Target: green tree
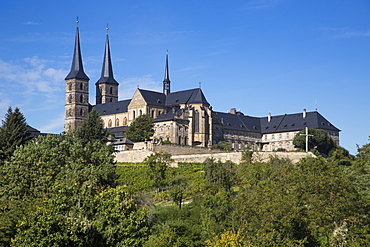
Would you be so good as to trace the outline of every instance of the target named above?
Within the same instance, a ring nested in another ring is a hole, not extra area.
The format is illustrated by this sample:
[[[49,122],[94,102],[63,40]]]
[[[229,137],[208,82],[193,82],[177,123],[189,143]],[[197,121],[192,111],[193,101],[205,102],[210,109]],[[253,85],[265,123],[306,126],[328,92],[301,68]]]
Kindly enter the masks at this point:
[[[157,190],[158,193],[162,187],[166,184],[167,172],[169,166],[171,162],[174,162],[171,158],[171,154],[167,153],[154,153],[156,154],[152,154],[146,158],[145,157],[144,164],[148,165],[149,168],[148,173],[149,176],[152,180]]]
[[[100,116],[98,112],[97,112],[94,107],[93,110],[88,113],[88,114],[83,121],[82,125],[76,132],[77,137],[81,138],[87,142],[96,140],[104,143],[106,142],[108,137],[108,133],[107,129],[105,129],[103,125],[103,121]]]
[[[184,197],[185,197],[188,186],[188,182],[186,177],[183,175],[176,175],[171,178],[169,183],[170,185],[170,195],[175,203],[179,206],[179,209],[181,209]]]
[[[110,149],[103,143],[96,141],[85,143],[86,141],[69,135],[47,135],[49,136],[40,137],[24,146],[20,146],[14,153],[10,161],[7,161],[0,169],[0,239],[6,243],[9,243],[11,237],[14,237],[16,226],[19,220],[27,216],[28,213],[35,210],[43,201],[54,193],[53,189],[55,184],[62,184],[66,187],[74,188],[77,194],[83,190],[93,195],[115,185],[116,176],[113,156]]]
[[[229,151],[232,150],[232,147],[230,143],[226,141],[220,141],[219,143],[212,146],[212,148],[216,149],[229,150]]]
[[[329,155],[330,152],[336,148],[336,145],[334,141],[328,134],[325,130],[319,129],[308,129],[308,134],[313,136],[309,136],[308,141],[308,149],[310,150],[315,149],[322,154]],[[303,130],[299,132],[296,135],[293,140],[293,145],[297,148],[304,150],[306,149],[306,138],[304,135],[307,131]]]
[[[17,147],[25,144],[29,139],[30,133],[24,115],[20,111],[18,107],[13,111],[11,107],[9,107],[6,114],[5,113],[5,118],[2,122],[2,126],[0,129],[0,160],[9,160],[13,153]]]
[[[30,212],[30,216],[20,223],[18,229],[18,233],[13,241],[13,245],[18,246],[109,246],[142,246],[149,232],[147,210],[135,204],[133,199],[123,187],[111,188],[105,190],[100,193],[91,194],[85,189],[76,193],[76,187],[59,184],[55,184],[54,193],[39,206],[35,212]]]
[[[204,166],[204,175],[206,182],[207,185],[211,188],[215,190],[225,189],[226,190],[230,190],[231,188],[235,183],[236,175],[234,165],[234,163],[230,161],[223,163],[212,158],[208,158],[203,162]]]
[[[128,128],[126,133],[126,137],[131,140],[137,142],[148,140],[153,136],[154,132],[153,126],[154,127],[153,119],[149,114],[145,114],[136,118],[131,124]]]

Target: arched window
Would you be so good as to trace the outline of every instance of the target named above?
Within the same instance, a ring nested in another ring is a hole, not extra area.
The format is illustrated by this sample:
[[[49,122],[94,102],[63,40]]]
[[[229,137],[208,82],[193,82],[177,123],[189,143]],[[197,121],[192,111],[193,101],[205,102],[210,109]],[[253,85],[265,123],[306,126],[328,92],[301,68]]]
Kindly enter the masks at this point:
[[[133,112],[133,118],[134,120],[136,116],[135,115],[135,109]]]
[[[83,90],[83,83],[80,83],[80,90]]]
[[[72,95],[70,94],[68,98],[68,102],[71,103],[72,103]]]
[[[113,87],[110,87],[110,94],[113,94]]]
[[[142,110],[139,110],[139,116],[143,115],[142,114]]]
[[[151,117],[154,118],[154,112],[156,111],[152,110],[151,113]]]
[[[72,90],[72,83],[69,83],[69,90]]]
[[[119,119],[117,118],[116,120],[115,127],[118,127],[119,125]]]
[[[83,116],[83,109],[80,109],[80,116]]]
[[[83,103],[83,95],[81,93],[80,98],[80,102]]]
[[[108,128],[111,128],[112,126],[112,120],[110,118],[108,121]]]
[[[113,98],[110,98],[110,102],[114,101],[113,100]]]
[[[181,136],[179,136],[178,139],[178,144],[181,145]]]
[[[184,137],[184,145],[187,145],[187,137]]]
[[[123,121],[123,126],[127,126],[127,118],[125,117]]]

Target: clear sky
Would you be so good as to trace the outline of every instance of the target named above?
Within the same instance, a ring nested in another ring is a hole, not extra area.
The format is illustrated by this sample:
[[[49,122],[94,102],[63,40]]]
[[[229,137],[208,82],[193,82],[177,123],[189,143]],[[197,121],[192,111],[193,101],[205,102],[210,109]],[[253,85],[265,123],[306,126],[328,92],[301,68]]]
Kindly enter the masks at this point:
[[[73,52],[76,18],[79,17],[80,38],[84,68],[90,79],[90,103],[95,104],[95,83],[100,77],[104,50],[106,27],[108,22],[113,67],[115,78],[119,83],[120,99],[129,99],[137,87],[144,89],[161,91],[164,72],[166,50],[169,49],[170,75],[172,91],[201,87],[214,110],[227,112],[230,108],[238,108],[246,115],[265,117],[269,111],[274,115],[301,112],[305,107],[309,112],[317,109],[326,118],[342,131],[340,135],[341,145],[355,154],[357,145],[367,144],[370,133],[370,111],[369,107],[370,75],[370,1],[366,0],[207,0],[166,1],[140,0],[133,1],[123,0],[86,1],[76,0],[13,0],[0,2],[0,116],[4,116],[8,106],[19,107],[30,125],[46,133],[59,133],[63,131],[65,94],[65,77],[69,72]]]

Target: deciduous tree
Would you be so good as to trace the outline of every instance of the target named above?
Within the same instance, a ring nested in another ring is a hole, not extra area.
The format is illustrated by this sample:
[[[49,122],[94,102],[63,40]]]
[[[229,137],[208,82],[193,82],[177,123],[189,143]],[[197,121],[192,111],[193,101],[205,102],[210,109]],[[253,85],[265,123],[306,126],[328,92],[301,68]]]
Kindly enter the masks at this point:
[[[131,124],[128,128],[127,132],[126,133],[126,137],[131,140],[137,142],[148,140],[153,136],[154,132],[153,126],[154,127],[153,119],[149,114],[145,114],[136,118]]]
[[[308,139],[308,150],[315,149],[321,153],[327,155],[333,150],[337,147],[334,141],[328,134],[325,130],[319,129],[308,129],[308,134],[311,135]],[[305,138],[306,131],[302,130],[294,137],[293,141],[293,145],[297,148],[304,150],[306,149],[306,136]]]

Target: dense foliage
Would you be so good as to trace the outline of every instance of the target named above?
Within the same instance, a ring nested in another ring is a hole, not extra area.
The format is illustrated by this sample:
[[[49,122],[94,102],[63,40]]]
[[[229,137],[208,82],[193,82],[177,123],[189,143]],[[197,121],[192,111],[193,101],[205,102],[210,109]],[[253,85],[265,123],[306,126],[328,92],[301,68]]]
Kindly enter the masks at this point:
[[[352,156],[342,148],[333,149],[327,157],[307,158],[293,165],[288,159],[270,158],[269,162],[252,162],[250,150],[245,149],[242,164],[209,159],[202,163],[181,164],[177,167],[171,167],[172,162],[170,154],[158,153],[149,156],[143,164],[115,163],[111,148],[99,137],[102,130],[91,138],[73,131],[65,135],[52,135],[38,138],[18,146],[10,157],[0,168],[0,246],[239,246],[367,246],[370,241],[370,143],[361,147],[357,156]]]
[[[104,143],[107,141],[108,133],[107,129],[104,129],[103,121],[100,116],[98,112],[97,112],[94,107],[93,110],[89,112],[85,119],[84,120],[82,125],[78,130],[76,134],[76,136],[83,140],[85,140],[85,142],[94,141],[100,141]]]
[[[153,126],[154,127],[153,119],[149,114],[145,114],[136,118],[130,125],[127,130],[126,134],[126,138],[130,139],[132,141],[138,142],[148,140],[153,136],[154,132]]]
[[[336,148],[336,145],[334,141],[328,134],[325,130],[319,129],[308,129],[308,136],[309,134],[308,143],[308,150],[312,150],[314,149],[318,151],[318,152],[322,154],[327,155]],[[301,130],[303,131],[298,132],[296,136],[294,137],[293,142],[294,147],[302,150],[306,150],[306,130]]]

